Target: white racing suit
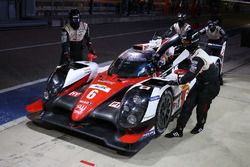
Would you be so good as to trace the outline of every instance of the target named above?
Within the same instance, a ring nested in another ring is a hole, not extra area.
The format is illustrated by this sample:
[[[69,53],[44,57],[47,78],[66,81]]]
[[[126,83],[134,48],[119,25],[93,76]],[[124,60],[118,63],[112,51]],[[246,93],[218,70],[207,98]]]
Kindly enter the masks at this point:
[[[62,64],[70,60],[75,61],[82,61],[83,59],[84,40],[86,41],[86,45],[90,53],[92,53],[94,52],[92,48],[92,43],[90,39],[88,23],[80,22],[79,27],[77,30],[73,29],[69,23],[66,24],[62,29],[61,39],[62,47],[62,54],[60,62],[60,64]]]

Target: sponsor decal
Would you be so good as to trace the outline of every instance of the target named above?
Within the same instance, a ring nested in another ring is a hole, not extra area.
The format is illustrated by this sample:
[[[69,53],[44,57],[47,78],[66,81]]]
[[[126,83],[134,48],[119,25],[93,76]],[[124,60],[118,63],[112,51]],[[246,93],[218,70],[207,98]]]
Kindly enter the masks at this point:
[[[63,43],[67,42],[67,33],[66,32],[62,32],[61,39],[62,44]]]
[[[156,96],[154,96],[150,97],[149,101],[155,101],[160,99],[160,96],[158,95]]]
[[[195,73],[197,69],[197,64],[196,63],[192,63],[190,68],[190,72]]]
[[[186,99],[189,92],[190,86],[189,88],[189,84],[184,84],[186,85],[182,85],[181,89],[182,87],[181,98],[181,105],[183,105],[183,104]]]
[[[72,97],[77,97],[81,95],[81,92],[74,91],[68,94],[68,95]]]
[[[146,90],[150,90],[151,87],[143,85],[139,87],[139,89]]]
[[[192,63],[196,65],[198,64],[198,61],[193,60],[193,62]]]
[[[148,131],[143,135],[143,139],[151,137],[155,135],[155,128],[153,127],[152,129]]]
[[[109,103],[109,107],[118,108],[120,107],[120,102],[114,101],[110,104]]]
[[[88,107],[85,105],[81,104],[77,104],[77,105],[74,110],[77,114],[80,114],[84,112],[84,110]]]
[[[175,111],[179,108],[180,104],[180,97],[178,97],[173,103],[173,111]]]
[[[111,81],[105,80],[98,80],[98,82],[105,83],[112,85],[116,83]]]
[[[88,105],[92,105],[92,102],[80,100],[80,103],[83,104]]]
[[[95,84],[91,84],[89,88],[97,89],[103,91],[107,93],[112,89],[106,86],[107,85]]]
[[[146,61],[146,58],[139,57],[135,57],[131,56],[130,58],[129,56],[127,60],[130,61]]]

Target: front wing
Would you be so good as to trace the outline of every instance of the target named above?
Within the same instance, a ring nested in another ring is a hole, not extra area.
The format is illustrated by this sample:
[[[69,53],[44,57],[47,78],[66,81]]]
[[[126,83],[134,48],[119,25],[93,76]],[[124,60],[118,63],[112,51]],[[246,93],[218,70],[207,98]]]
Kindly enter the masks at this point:
[[[106,121],[105,123],[99,120],[87,120],[86,122],[82,122],[77,124],[71,121],[70,116],[62,114],[58,114],[54,112],[50,112],[42,111],[43,112],[32,113],[27,117],[34,122],[43,125],[49,125],[53,128],[58,128],[61,130],[65,130],[75,135],[81,135],[78,137],[90,137],[102,141],[105,145],[118,151],[122,151],[128,153],[136,153],[146,145],[154,136],[154,128],[148,128],[143,131],[138,133],[128,134],[123,134],[118,130],[108,123]],[[147,123],[154,122],[153,118]]]

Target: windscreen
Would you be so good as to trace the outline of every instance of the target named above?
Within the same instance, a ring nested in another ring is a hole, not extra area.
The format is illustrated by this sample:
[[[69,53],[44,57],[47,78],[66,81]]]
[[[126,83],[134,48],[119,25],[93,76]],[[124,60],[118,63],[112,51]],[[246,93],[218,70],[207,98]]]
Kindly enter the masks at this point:
[[[150,75],[153,73],[153,69],[152,65],[147,59],[147,57],[152,55],[152,52],[143,53],[134,51],[131,49],[121,54],[111,65],[108,71],[108,73],[109,75],[116,74],[120,77],[128,78],[143,77]]]

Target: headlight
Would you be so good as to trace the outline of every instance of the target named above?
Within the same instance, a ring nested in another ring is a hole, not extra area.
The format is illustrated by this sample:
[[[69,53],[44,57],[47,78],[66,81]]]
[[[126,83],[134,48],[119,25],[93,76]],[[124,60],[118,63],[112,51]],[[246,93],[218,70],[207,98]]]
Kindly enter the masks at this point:
[[[136,127],[138,123],[140,123],[141,120],[146,110],[148,102],[148,98],[139,94],[136,94],[132,95],[128,94],[124,97],[124,101],[122,102],[121,109],[121,113],[119,117],[119,124],[124,128],[131,128]]]
[[[136,124],[137,120],[137,117],[134,115],[132,114],[128,116],[127,119],[128,123],[132,124],[132,125]]]
[[[58,75],[55,74],[52,78],[52,83],[53,81],[54,85],[58,85],[60,81]]]
[[[124,105],[123,108],[124,113],[125,112],[129,112],[130,111],[130,107],[128,105]]]
[[[134,103],[138,105],[142,103],[142,99],[141,96],[138,95],[134,95],[133,100]]]
[[[60,77],[61,76],[56,73],[53,73],[49,78],[47,82],[47,85],[46,90],[43,95],[44,100],[48,100],[52,97],[55,97],[59,92],[62,88],[64,83],[64,78]]]
[[[48,100],[49,98],[49,92],[47,91],[45,91],[43,96],[45,100]]]

